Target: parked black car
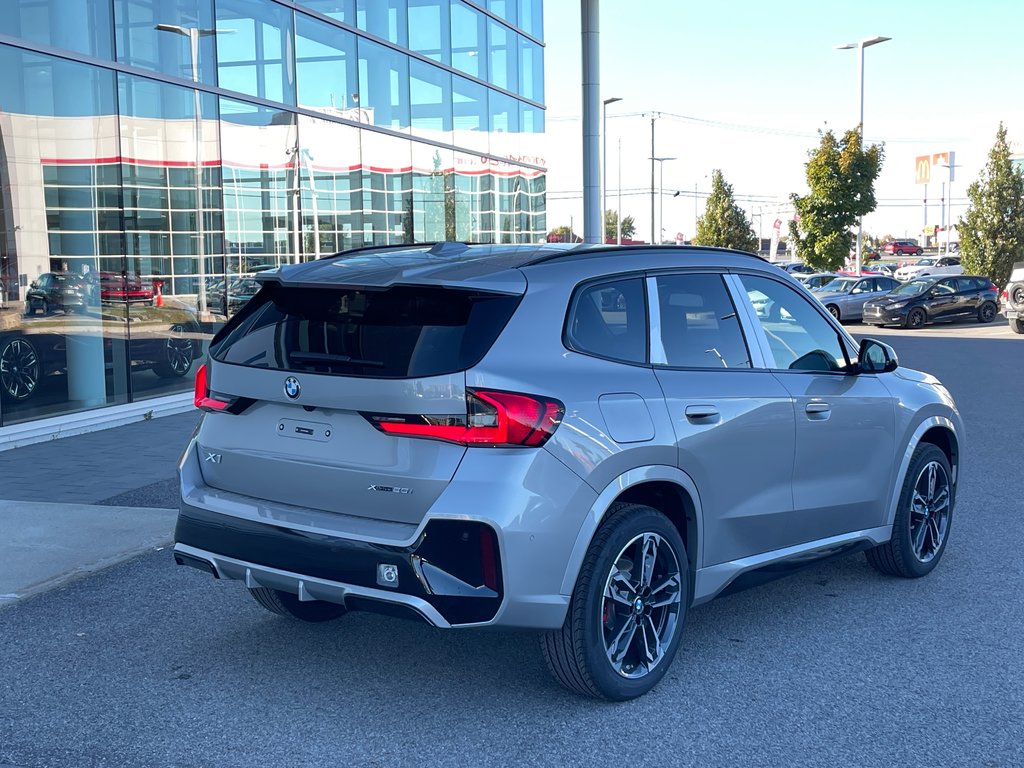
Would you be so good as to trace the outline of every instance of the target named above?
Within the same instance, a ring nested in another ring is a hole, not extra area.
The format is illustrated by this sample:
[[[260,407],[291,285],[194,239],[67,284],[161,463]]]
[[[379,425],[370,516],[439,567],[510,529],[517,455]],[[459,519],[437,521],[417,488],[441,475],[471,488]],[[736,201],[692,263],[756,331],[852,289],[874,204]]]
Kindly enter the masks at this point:
[[[863,309],[863,323],[874,325],[901,324],[909,328],[918,328],[929,322],[974,319],[983,323],[991,322],[997,316],[999,292],[988,277],[960,275],[956,276],[936,276],[910,280],[883,296],[866,302]]]
[[[29,316],[41,311],[45,315],[55,310],[70,311],[85,311],[89,287],[80,276],[69,273],[48,272],[40,275],[31,284],[26,293],[25,313]]]

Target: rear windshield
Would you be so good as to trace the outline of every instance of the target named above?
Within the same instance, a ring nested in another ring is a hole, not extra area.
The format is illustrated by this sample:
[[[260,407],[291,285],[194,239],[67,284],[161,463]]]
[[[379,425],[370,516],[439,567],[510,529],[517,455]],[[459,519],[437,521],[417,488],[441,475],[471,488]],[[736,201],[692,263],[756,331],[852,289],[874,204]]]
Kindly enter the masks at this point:
[[[385,290],[288,288],[269,282],[211,347],[211,356],[218,361],[266,369],[378,378],[407,378],[432,376],[465,370],[479,362],[497,338],[517,306],[521,297],[457,289],[429,287],[396,287]]]

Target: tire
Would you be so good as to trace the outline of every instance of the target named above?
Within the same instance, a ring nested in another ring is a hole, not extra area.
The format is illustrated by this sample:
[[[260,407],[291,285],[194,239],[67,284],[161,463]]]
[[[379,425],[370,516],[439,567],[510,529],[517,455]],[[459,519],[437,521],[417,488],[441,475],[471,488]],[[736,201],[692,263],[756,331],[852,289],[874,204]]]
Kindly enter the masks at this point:
[[[348,612],[346,607],[338,604],[322,601],[300,601],[297,596],[290,593],[263,587],[249,588],[249,592],[260,605],[272,613],[301,621],[312,623],[321,623],[339,618]]]
[[[42,368],[40,357],[34,346],[26,338],[16,337],[0,342],[0,392],[5,398],[18,402],[29,399],[35,391],[41,378]]]
[[[1018,306],[1024,306],[1024,285],[1017,285],[1010,294],[1013,303]]]
[[[890,541],[865,552],[867,561],[877,570],[885,574],[907,578],[919,578],[928,574],[935,568],[944,553],[952,523],[955,500],[955,489],[950,479],[952,475],[946,455],[935,444],[921,443],[916,448],[910,462],[899,500]],[[930,484],[933,470],[934,486]]]
[[[826,308],[836,321],[841,321],[841,314],[838,306],[833,304],[829,304]]]
[[[927,316],[924,310],[920,308],[914,308],[907,316],[905,323],[905,327],[915,329],[922,327],[927,320]]]
[[[1024,334],[1024,321],[1020,318],[1014,318],[1009,320],[1009,326],[1012,332],[1016,334]]]
[[[44,298],[40,303],[40,307],[41,313],[45,316],[51,315],[51,308],[48,301]]]
[[[576,694],[613,701],[624,701],[646,694],[663,678],[676,653],[683,630],[689,598],[689,566],[684,544],[675,526],[659,511],[643,505],[617,503],[610,508],[606,522],[599,528],[585,556],[562,629],[541,635],[540,646],[551,674],[563,686]],[[644,576],[636,565],[653,545],[652,569]],[[655,659],[650,656],[651,642],[657,637],[661,652]]]
[[[994,320],[997,313],[997,308],[993,302],[984,302],[979,309],[977,317],[978,322],[987,324],[992,322]]]
[[[195,356],[195,340],[181,335],[193,330],[188,326],[176,324],[169,329],[172,335],[167,338],[161,346],[162,359],[155,362],[152,369],[158,377],[166,379],[180,378],[188,374],[192,367]]]
[[[895,251],[895,255],[900,256],[906,255],[905,254],[905,253],[902,249],[898,249]]]

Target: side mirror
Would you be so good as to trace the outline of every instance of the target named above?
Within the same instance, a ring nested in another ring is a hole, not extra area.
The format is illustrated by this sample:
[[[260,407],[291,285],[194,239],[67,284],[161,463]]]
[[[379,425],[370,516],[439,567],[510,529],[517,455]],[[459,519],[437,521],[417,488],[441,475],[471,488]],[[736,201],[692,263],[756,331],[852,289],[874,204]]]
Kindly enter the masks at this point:
[[[898,359],[894,349],[888,345],[876,340],[868,338],[862,340],[859,347],[857,373],[886,373],[894,371],[898,368]]]

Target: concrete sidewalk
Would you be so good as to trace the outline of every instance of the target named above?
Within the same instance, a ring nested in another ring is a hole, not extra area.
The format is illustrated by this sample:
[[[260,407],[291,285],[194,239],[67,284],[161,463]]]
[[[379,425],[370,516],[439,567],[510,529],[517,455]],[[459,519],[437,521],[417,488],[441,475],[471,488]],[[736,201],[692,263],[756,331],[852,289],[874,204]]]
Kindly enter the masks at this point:
[[[164,509],[41,503],[18,501],[0,501],[0,526],[4,530],[0,547],[0,606],[37,593],[117,563],[136,555],[168,546],[171,542],[176,511]]]
[[[199,418],[195,411],[0,452],[0,607],[170,543],[177,503],[176,462]]]

